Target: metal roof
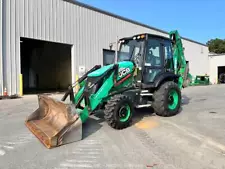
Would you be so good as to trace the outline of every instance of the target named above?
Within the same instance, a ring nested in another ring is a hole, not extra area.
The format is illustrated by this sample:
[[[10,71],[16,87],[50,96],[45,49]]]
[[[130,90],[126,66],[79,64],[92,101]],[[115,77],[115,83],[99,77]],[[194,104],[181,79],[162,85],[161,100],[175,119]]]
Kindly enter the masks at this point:
[[[75,0],[62,0],[68,2],[69,2],[82,7],[87,8],[94,11],[102,13],[106,15],[112,16],[112,17],[120,19],[137,25],[145,27],[151,29],[158,31],[162,33],[170,34],[169,33],[169,32],[153,27],[136,21],[135,20],[131,20],[131,19],[120,16],[104,10],[91,6],[81,2],[79,2]],[[199,44],[204,46],[208,46],[207,45],[200,42],[183,37],[181,37],[181,38],[191,42]]]

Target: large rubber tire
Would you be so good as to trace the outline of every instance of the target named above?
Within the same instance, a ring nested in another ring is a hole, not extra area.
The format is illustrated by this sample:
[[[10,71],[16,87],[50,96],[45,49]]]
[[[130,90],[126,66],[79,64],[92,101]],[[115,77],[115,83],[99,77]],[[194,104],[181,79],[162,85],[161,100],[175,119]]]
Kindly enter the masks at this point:
[[[134,109],[132,101],[129,97],[125,95],[120,94],[114,96],[109,100],[105,106],[104,115],[105,118],[107,122],[112,128],[117,129],[122,129],[126,128],[131,125]],[[124,114],[124,118],[120,117],[121,114]],[[124,113],[121,113],[121,110],[124,110]]]
[[[153,97],[153,101],[152,106],[154,109],[154,111],[157,115],[167,117],[175,115],[179,112],[181,105],[181,92],[178,86],[175,82],[171,81],[163,83],[158,90],[154,92]]]

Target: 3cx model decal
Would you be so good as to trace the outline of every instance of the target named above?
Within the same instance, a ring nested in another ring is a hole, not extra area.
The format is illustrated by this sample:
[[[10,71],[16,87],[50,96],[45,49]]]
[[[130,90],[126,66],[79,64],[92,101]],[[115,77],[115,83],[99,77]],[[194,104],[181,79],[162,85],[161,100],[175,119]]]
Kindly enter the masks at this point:
[[[119,71],[119,78],[120,78],[126,75],[130,72],[130,68],[120,68]]]

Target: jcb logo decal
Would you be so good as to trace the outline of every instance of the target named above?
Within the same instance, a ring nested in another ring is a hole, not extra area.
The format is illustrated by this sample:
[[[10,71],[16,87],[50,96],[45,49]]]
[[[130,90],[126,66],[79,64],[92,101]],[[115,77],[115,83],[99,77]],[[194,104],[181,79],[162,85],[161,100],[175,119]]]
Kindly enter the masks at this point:
[[[119,71],[119,76],[120,78],[126,75],[130,72],[130,69],[128,68],[120,68]]]

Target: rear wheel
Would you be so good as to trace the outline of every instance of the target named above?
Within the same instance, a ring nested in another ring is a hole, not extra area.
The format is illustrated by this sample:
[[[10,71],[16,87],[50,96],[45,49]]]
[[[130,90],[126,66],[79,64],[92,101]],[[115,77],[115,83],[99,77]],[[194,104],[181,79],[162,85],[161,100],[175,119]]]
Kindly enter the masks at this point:
[[[134,110],[131,99],[128,96],[124,95],[115,95],[109,100],[105,106],[105,108],[104,112],[105,116],[104,116],[108,124],[113,128],[118,129],[122,129],[128,127],[131,123]]]
[[[154,99],[152,106],[157,115],[162,116],[171,116],[175,115],[179,112],[181,104],[181,92],[178,86],[175,82],[169,81],[170,82],[166,82],[154,93],[153,97],[153,101]]]

